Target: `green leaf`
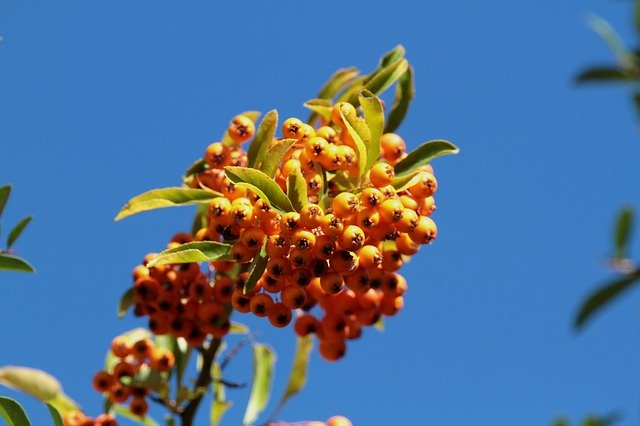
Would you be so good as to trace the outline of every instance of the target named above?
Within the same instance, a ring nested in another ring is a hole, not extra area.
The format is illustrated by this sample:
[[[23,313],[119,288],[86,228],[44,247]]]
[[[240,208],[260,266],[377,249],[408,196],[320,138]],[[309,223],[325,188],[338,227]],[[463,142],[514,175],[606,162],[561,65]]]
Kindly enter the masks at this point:
[[[168,188],[156,189],[149,191],[130,199],[120,211],[114,220],[118,221],[134,214],[159,208],[172,207],[197,204],[209,201],[220,195],[208,190],[178,187],[170,187]]]
[[[370,169],[372,165],[377,162],[380,154],[380,139],[382,135],[384,126],[384,115],[381,100],[370,92],[365,89],[359,96],[359,101],[364,114],[365,123],[370,132],[370,141],[367,145],[367,154],[365,171]]]
[[[350,67],[337,70],[330,78],[320,90],[318,94],[318,98],[323,99],[332,99],[335,95],[339,93],[341,89],[353,79],[358,76],[359,72],[356,67]]]
[[[230,322],[230,326],[229,333],[232,334],[248,334],[250,330],[248,326],[238,322],[232,321]]]
[[[160,372],[143,364],[133,378],[129,378],[131,382],[127,383],[125,381],[125,377],[122,378],[123,383],[140,388],[145,388],[158,393],[162,393],[168,386],[168,384]]]
[[[174,344],[173,351],[175,358],[175,364],[174,369],[176,373],[176,383],[179,388],[182,384],[185,370],[189,363],[189,359],[191,354],[192,349],[188,345],[184,338],[179,337],[174,339]]]
[[[595,82],[619,82],[624,81],[637,80],[639,77],[632,77],[629,73],[622,69],[610,67],[596,67],[592,68],[589,68],[581,72],[576,78],[576,83]]]
[[[420,180],[421,176],[419,171],[415,171],[398,177],[396,177],[392,180],[391,184],[397,192],[403,191],[417,184]]]
[[[397,45],[391,50],[382,56],[379,62],[378,69],[382,69],[395,62],[403,58],[406,52],[403,45]]]
[[[407,70],[409,66],[407,59],[401,59],[394,62],[382,69],[374,73],[362,88],[368,90],[375,95],[379,95],[399,79]],[[359,107],[358,92],[346,93],[341,98],[346,96],[347,102],[352,103],[355,107]]]
[[[310,354],[313,347],[313,342],[311,334],[306,336],[297,338],[297,346],[286,389],[279,403],[279,408],[281,408],[290,398],[298,393],[303,389],[307,382],[307,375],[308,371]]]
[[[31,264],[24,259],[16,256],[4,253],[0,253],[0,270],[4,270],[20,272],[35,272],[35,270]]]
[[[144,426],[160,426],[157,422],[149,416],[145,416],[141,417],[136,415],[132,413],[129,407],[121,405],[115,405],[114,409],[116,413],[124,417],[134,421]]]
[[[349,112],[347,108],[342,107],[340,110],[340,115],[350,136],[355,141],[358,160],[358,176],[360,180],[367,170],[366,167],[367,165],[365,161],[361,161],[361,159],[368,159],[367,147],[371,139],[371,133],[363,119],[353,114],[344,114]]]
[[[49,411],[53,421],[54,426],[64,426],[62,418],[60,413],[55,407],[48,403],[46,403],[46,405]]]
[[[317,114],[312,115],[310,119],[315,119],[318,115],[328,121],[331,119],[332,103],[329,99],[311,99],[303,104],[303,106],[315,112]],[[313,124],[313,121],[309,122]]]
[[[381,316],[373,325],[373,326],[377,331],[382,332],[385,330],[384,322]]]
[[[384,133],[394,132],[398,128],[402,122],[415,95],[415,89],[413,79],[413,69],[410,65],[407,70],[399,79],[396,88],[395,98],[387,117]]]
[[[220,382],[222,378],[222,374],[220,366],[217,362],[213,362],[211,369],[211,376],[213,380],[213,395],[214,399],[211,405],[210,418],[210,425],[215,426],[219,425],[220,421],[227,410],[233,406],[231,402],[226,400],[225,388],[223,384]]]
[[[147,263],[147,267],[151,267],[159,265],[171,264],[218,261],[226,258],[230,255],[232,246],[228,244],[212,241],[197,241],[184,244],[164,251],[151,258]]]
[[[599,35],[608,46],[614,55],[621,61],[626,62],[630,56],[630,54],[618,34],[608,22],[595,14],[591,14],[587,20],[587,25],[595,32]]]
[[[0,216],[1,216],[5,207],[11,192],[12,186],[8,184],[1,187],[0,188]]]
[[[265,247],[263,246],[260,251],[258,255],[255,256],[250,264],[248,271],[248,277],[244,285],[243,289],[243,293],[246,294],[250,293],[253,289],[265,270],[268,262],[268,258]]]
[[[276,357],[272,349],[266,345],[257,343],[253,345],[253,375],[251,392],[243,420],[243,425],[250,425],[254,423],[269,401],[272,383],[274,366]]]
[[[0,369],[0,384],[32,396],[37,399],[42,401],[47,402],[53,399],[62,392],[62,388],[58,380],[44,371],[27,367],[17,366],[5,366]]]
[[[631,207],[625,207],[619,211],[615,232],[614,244],[615,250],[615,258],[622,259],[627,257],[627,250],[631,233],[633,229],[633,220],[634,212]]]
[[[640,276],[640,270],[637,270],[632,273],[604,285],[592,292],[583,302],[580,308],[574,324],[576,329],[581,329],[592,316],[603,308],[609,303],[639,282]]]
[[[185,171],[183,178],[187,178],[193,175],[198,174],[204,171],[209,167],[204,159],[205,158],[201,158],[197,160]]]
[[[269,150],[269,154],[263,159],[258,168],[258,169],[271,178],[275,176],[278,167],[282,159],[289,150],[297,141],[296,139],[282,139],[275,143]]]
[[[460,151],[455,145],[445,140],[434,140],[426,142],[411,152],[394,166],[396,176],[401,176],[412,172],[419,167],[429,164],[431,160],[444,155],[451,154],[456,154]]]
[[[244,115],[250,119],[255,123],[259,118],[261,114],[259,111],[245,111],[240,114],[240,115]],[[234,146],[238,144],[228,135],[226,128],[225,131],[221,138],[221,142],[226,145],[229,146]]]
[[[258,195],[259,197],[268,202],[276,209],[284,213],[294,211],[293,205],[279,185],[270,177],[261,171],[246,167],[226,166],[225,171],[228,178],[237,185],[245,187]]]
[[[287,195],[296,211],[299,212],[308,202],[307,183],[302,173],[298,168],[287,178]]]
[[[19,222],[11,231],[8,238],[7,243],[7,248],[10,248],[15,242],[32,219],[32,215],[28,215]]]
[[[6,420],[8,426],[30,426],[31,423],[26,413],[20,404],[16,401],[12,399],[5,397],[0,396],[0,416]]]
[[[270,110],[265,116],[259,126],[256,135],[250,145],[248,152],[248,167],[254,167],[261,162],[267,153],[275,135],[278,124],[278,114],[276,110]]]
[[[129,308],[133,305],[134,301],[134,294],[133,287],[131,287],[122,294],[119,301],[117,314],[118,318],[123,318],[126,314]]]

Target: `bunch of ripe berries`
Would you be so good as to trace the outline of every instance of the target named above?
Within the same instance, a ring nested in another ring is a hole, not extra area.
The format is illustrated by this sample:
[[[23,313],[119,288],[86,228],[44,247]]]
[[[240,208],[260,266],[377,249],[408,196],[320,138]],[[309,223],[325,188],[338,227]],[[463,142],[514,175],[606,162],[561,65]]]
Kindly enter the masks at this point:
[[[149,390],[144,387],[137,387],[133,379],[141,370],[150,369],[160,373],[167,372],[173,368],[175,361],[172,351],[163,348],[155,347],[154,342],[146,337],[131,343],[126,336],[118,336],[112,341],[111,352],[117,361],[109,371],[100,371],[93,377],[93,386],[96,391],[102,393],[114,404],[124,404],[128,401],[130,411],[137,416],[144,416],[148,410],[148,404],[146,400]],[[115,425],[115,419],[112,423],[105,423],[105,425]],[[130,384],[125,384],[128,380]]]
[[[150,316],[150,329],[157,334],[169,333],[183,337],[192,345],[200,344],[206,333],[220,338],[230,327],[223,306],[229,302],[235,311],[267,318],[274,327],[287,327],[296,311],[294,330],[300,337],[314,332],[319,340],[319,353],[327,360],[337,360],[346,353],[346,340],[358,338],[364,327],[376,324],[382,316],[392,316],[403,308],[406,280],[397,272],[406,260],[419,250],[420,245],[432,243],[438,230],[430,215],[435,209],[434,197],[438,185],[430,165],[423,166],[412,180],[410,186],[396,189],[394,165],[407,155],[405,142],[397,134],[387,133],[380,137],[380,157],[357,187],[345,187],[345,181],[357,182],[359,160],[356,146],[339,111],[357,112],[350,103],[338,103],[332,110],[330,123],[327,119],[316,129],[296,118],[288,118],[282,125],[282,137],[297,140],[282,159],[273,179],[287,193],[287,176],[300,171],[306,183],[308,203],[297,212],[282,213],[244,187],[234,184],[225,174],[224,166],[247,166],[247,153],[241,146],[255,134],[255,123],[245,115],[235,116],[228,127],[228,134],[233,143],[214,142],[207,147],[204,156],[207,168],[193,177],[190,183],[191,187],[205,187],[221,194],[209,203],[206,226],[195,233],[193,241],[211,240],[232,244],[231,255],[233,260],[211,262],[216,274],[211,283],[194,263],[149,269],[142,265],[134,273],[137,314]],[[263,273],[255,286],[245,293],[250,263],[264,246],[268,260]],[[172,245],[191,241],[190,235],[177,234]]]

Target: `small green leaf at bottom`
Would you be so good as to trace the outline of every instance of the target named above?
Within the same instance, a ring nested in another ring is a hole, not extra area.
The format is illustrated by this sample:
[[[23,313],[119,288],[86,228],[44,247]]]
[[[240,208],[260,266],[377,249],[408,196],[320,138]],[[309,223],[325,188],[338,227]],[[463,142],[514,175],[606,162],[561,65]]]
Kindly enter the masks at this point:
[[[257,343],[253,345],[253,372],[252,389],[243,420],[243,425],[250,425],[254,423],[267,404],[270,398],[274,367],[276,356],[273,350],[267,345]]]
[[[4,253],[0,253],[0,270],[14,271],[19,272],[35,272],[35,270],[31,264],[24,259],[16,256]]]
[[[26,413],[20,404],[16,401],[12,399],[5,397],[0,397],[0,416],[7,422],[8,426],[30,426],[31,423]]]

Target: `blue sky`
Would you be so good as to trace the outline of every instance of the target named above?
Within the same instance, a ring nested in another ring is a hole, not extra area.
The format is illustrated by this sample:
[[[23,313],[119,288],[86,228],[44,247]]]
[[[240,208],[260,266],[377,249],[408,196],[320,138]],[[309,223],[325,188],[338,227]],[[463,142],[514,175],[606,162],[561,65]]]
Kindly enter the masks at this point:
[[[638,310],[640,291],[631,294],[577,335],[570,326],[582,296],[610,275],[604,263],[610,251],[612,220],[619,206],[640,200],[638,122],[626,89],[618,87],[576,87],[571,78],[587,64],[612,61],[606,47],[583,23],[588,10],[604,16],[632,43],[631,3],[605,0],[444,2],[422,1],[358,2],[192,2],[3,2],[0,7],[0,183],[12,183],[15,191],[2,219],[4,230],[30,212],[36,217],[15,248],[38,268],[35,275],[4,273],[0,278],[0,365],[17,364],[41,368],[61,379],[65,389],[92,415],[98,415],[102,400],[91,388],[91,377],[100,367],[112,336],[145,323],[131,316],[118,321],[114,311],[119,296],[130,284],[129,272],[147,252],[160,250],[173,233],[189,228],[192,209],[167,209],[113,222],[116,212],[131,197],[148,189],[179,184],[182,171],[221,135],[232,116],[247,109],[278,110],[281,117],[306,116],[302,103],[312,97],[336,68],[353,65],[368,73],[382,54],[401,42],[416,73],[416,98],[400,131],[410,148],[430,139],[447,138],[462,148],[459,156],[436,159],[439,239],[424,249],[403,270],[409,284],[404,312],[386,322],[386,332],[367,331],[341,362],[330,364],[313,355],[308,388],[282,411],[282,420],[325,419],[335,414],[347,415],[356,425],[411,424],[450,425],[542,425],[561,413],[575,419],[592,412],[621,411],[624,425],[639,423],[640,380]],[[276,395],[283,389],[294,344],[292,329],[272,330],[263,322],[240,316],[278,351]],[[229,380],[249,380],[250,351],[245,351],[229,367]],[[28,408],[35,424],[49,424],[45,408],[4,388],[0,393],[19,398]],[[248,392],[228,391],[236,405],[223,424],[239,424]]]

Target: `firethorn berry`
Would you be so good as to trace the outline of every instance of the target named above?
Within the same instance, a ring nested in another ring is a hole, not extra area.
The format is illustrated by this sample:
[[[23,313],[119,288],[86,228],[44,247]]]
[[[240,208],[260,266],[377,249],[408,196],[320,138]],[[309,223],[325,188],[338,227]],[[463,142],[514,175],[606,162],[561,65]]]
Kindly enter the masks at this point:
[[[318,205],[310,203],[304,206],[300,211],[300,224],[304,227],[308,229],[312,229],[318,227],[322,222],[324,216],[324,212]]]
[[[420,216],[418,226],[413,230],[409,234],[410,238],[417,244],[429,244],[436,238],[437,234],[437,228],[435,222],[428,217],[424,216]]]
[[[333,106],[331,113],[331,121],[338,126],[343,127],[345,126],[341,116],[341,110],[345,116],[356,115],[356,111],[353,105],[349,103],[345,102],[339,102]]]
[[[420,215],[425,216],[429,216],[432,212],[436,210],[435,199],[431,196],[420,200],[419,211]]]
[[[145,415],[147,413],[148,409],[148,405],[145,399],[141,397],[134,397],[131,402],[129,407],[132,413],[137,416],[141,417]]]
[[[359,261],[359,266],[364,269],[368,269],[375,268],[381,265],[382,261],[382,257],[377,247],[372,245],[364,245],[357,253]]]
[[[397,191],[395,189],[392,185],[386,185],[388,186],[381,187],[379,188],[382,193],[386,199],[395,199],[397,195]]]
[[[325,260],[329,259],[335,250],[335,243],[332,238],[326,235],[321,235],[316,237],[315,246],[314,244],[313,250],[314,256],[318,259]]]
[[[320,284],[325,293],[331,294],[335,294],[339,292],[343,289],[344,284],[344,280],[341,274],[337,272],[331,271],[321,276],[320,280]]]
[[[418,252],[419,248],[419,245],[415,243],[407,233],[401,233],[399,237],[395,240],[396,246],[397,251],[403,255],[407,256],[411,256]]]
[[[220,276],[216,278],[215,283],[213,287],[213,295],[216,303],[226,303],[231,301],[232,294],[235,288],[235,284],[233,279],[227,276]]]
[[[289,282],[295,285],[304,287],[308,285],[311,281],[313,277],[311,270],[307,268],[294,268],[292,271],[291,276],[287,278]]]
[[[340,235],[344,229],[344,225],[342,220],[337,216],[333,214],[328,214],[324,216],[321,225],[321,227],[323,234],[329,237],[336,237]]]
[[[352,424],[350,420],[343,416],[334,416],[330,418],[326,421],[326,426],[352,426]]]
[[[330,361],[335,361],[342,358],[346,353],[346,343],[342,340],[331,340],[329,341],[321,340],[319,346],[319,353],[325,360]]]
[[[338,217],[343,218],[351,216],[357,212],[359,207],[359,201],[357,197],[353,194],[348,192],[342,192],[335,197],[332,202],[332,209],[334,214]]]
[[[273,299],[269,295],[262,293],[254,295],[251,299],[250,306],[251,312],[255,315],[259,317],[267,317],[271,312],[273,308],[274,303]]]
[[[307,186],[307,191],[309,196],[317,195],[321,191],[323,187],[323,176],[315,170],[303,170],[303,176],[306,182]]]
[[[315,131],[313,127],[305,123],[303,123],[303,128],[304,132],[303,137],[301,141],[305,142],[309,139],[316,136],[316,135]]]
[[[303,229],[301,229],[294,232],[291,238],[291,242],[294,248],[300,250],[312,250],[315,245],[316,241],[316,236],[312,233]]]
[[[413,186],[409,188],[409,192],[416,197],[421,198],[425,198],[431,196],[436,192],[437,188],[437,181],[434,175],[428,172],[421,172],[419,175],[419,181]]]
[[[375,187],[380,188],[390,185],[393,180],[395,176],[394,167],[387,163],[376,163],[370,170],[369,180]]]
[[[338,239],[338,243],[343,249],[351,251],[356,251],[360,249],[364,244],[365,240],[365,235],[362,229],[355,225],[348,225],[343,231],[340,235]]]
[[[110,388],[108,399],[113,403],[123,403],[129,398],[130,394],[130,388],[127,386],[120,383],[116,383]]]
[[[208,324],[213,326],[218,325],[224,321],[225,315],[224,309],[223,305],[217,302],[210,302],[212,301],[203,303],[198,306],[197,314],[197,318],[203,323]]]
[[[283,215],[280,223],[280,227],[282,235],[290,236],[294,232],[300,227],[300,215],[295,212],[288,212]]]
[[[258,281],[259,285],[267,292],[272,293],[278,293],[282,291],[286,284],[286,280],[284,278],[278,279],[272,277],[266,274],[263,274]]]
[[[404,305],[404,300],[402,296],[397,296],[390,294],[384,294],[380,299],[380,313],[383,315],[390,316],[394,315],[402,309]]]
[[[135,358],[139,360],[143,360],[151,355],[155,345],[152,340],[148,339],[142,339],[135,342],[132,347],[131,353]]]
[[[105,371],[100,371],[94,376],[93,381],[93,386],[96,391],[101,393],[108,392],[111,387],[115,383],[113,375],[110,374]]]
[[[291,240],[289,237],[281,235],[273,235],[268,237],[265,248],[266,248],[266,252],[269,258],[286,256],[289,254],[291,247]]]
[[[237,241],[237,242],[233,244],[231,251],[231,255],[234,260],[238,263],[247,263],[251,261],[255,253],[255,251],[249,248],[241,241]]]
[[[253,214],[253,207],[249,205],[242,204],[238,204],[230,208],[231,209],[229,213],[232,219],[233,223],[238,225],[244,228],[250,226],[254,223]]]
[[[398,135],[394,133],[386,133],[381,136],[380,141],[382,156],[387,160],[391,161],[400,159],[406,152],[406,144],[402,138]]]
[[[336,130],[329,126],[323,126],[316,130],[316,135],[323,138],[332,144],[335,144],[338,137],[338,132],[337,134]]]
[[[292,266],[296,268],[306,268],[310,267],[314,259],[313,251],[309,250],[304,250],[296,248],[293,248],[289,254],[289,258]]]
[[[306,300],[306,292],[303,287],[293,284],[291,284],[284,287],[281,294],[282,304],[289,310],[301,308],[304,304]]]
[[[117,426],[117,424],[116,419],[112,416],[106,413],[104,413],[95,418],[95,426]]]
[[[303,138],[304,134],[304,123],[297,118],[289,118],[284,121],[282,128],[282,133],[285,138],[297,139],[299,140]]]
[[[274,303],[271,311],[268,316],[269,322],[275,327],[281,328],[287,326],[291,321],[292,317],[291,310],[282,303]]]
[[[170,332],[170,316],[162,314],[156,314],[154,315],[150,315],[148,323],[149,328],[154,334],[158,335],[162,335],[166,334]]]
[[[153,352],[151,356],[151,368],[163,372],[169,371],[172,369],[175,362],[175,358],[173,354],[170,350],[162,348],[156,348]]]
[[[231,300],[232,306],[235,310],[241,313],[246,313],[250,312],[250,295],[244,295],[242,289],[238,288],[233,292]]]
[[[336,272],[343,275],[347,275],[358,267],[358,256],[353,252],[346,250],[338,250],[333,254],[329,260],[329,264],[331,269]]]
[[[369,230],[377,226],[380,222],[380,215],[377,208],[366,208],[359,211],[356,216],[356,225],[365,230]]]
[[[383,271],[392,272],[398,270],[402,266],[403,262],[402,255],[398,251],[394,250],[384,250],[382,254],[382,261],[381,266]]]
[[[419,219],[419,215],[413,210],[406,208],[403,211],[401,220],[395,224],[396,229],[402,233],[407,233],[411,231],[417,227]]]
[[[290,275],[292,268],[290,260],[284,257],[273,257],[268,260],[266,268],[266,273],[270,276],[276,279],[280,278],[284,278]]]
[[[296,171],[297,170],[301,170],[301,164],[299,160],[297,159],[290,159],[285,162],[283,166],[282,165],[281,174],[286,177],[290,175]]]
[[[118,336],[114,338],[111,344],[111,350],[113,354],[117,357],[122,358],[126,358],[131,352],[131,345],[128,344],[126,340],[123,336]]]
[[[204,157],[205,161],[210,167],[220,169],[229,164],[230,156],[230,149],[226,146],[220,142],[216,142],[211,144],[206,148]]]
[[[345,277],[345,283],[347,287],[351,290],[356,293],[361,293],[365,292],[370,289],[370,279],[367,270],[362,268],[358,268],[351,274]]]
[[[321,159],[326,157],[329,144],[324,138],[316,137],[309,138],[305,144],[305,152],[308,158],[314,161],[320,161]]]
[[[228,134],[235,142],[239,143],[243,143],[247,141],[252,137],[255,132],[255,125],[251,119],[246,116],[242,115],[236,115],[231,121],[229,125],[227,130]]]
[[[297,335],[301,337],[305,336],[311,333],[315,333],[320,327],[320,323],[317,318],[310,314],[305,314],[296,319],[294,326],[294,330]]]

